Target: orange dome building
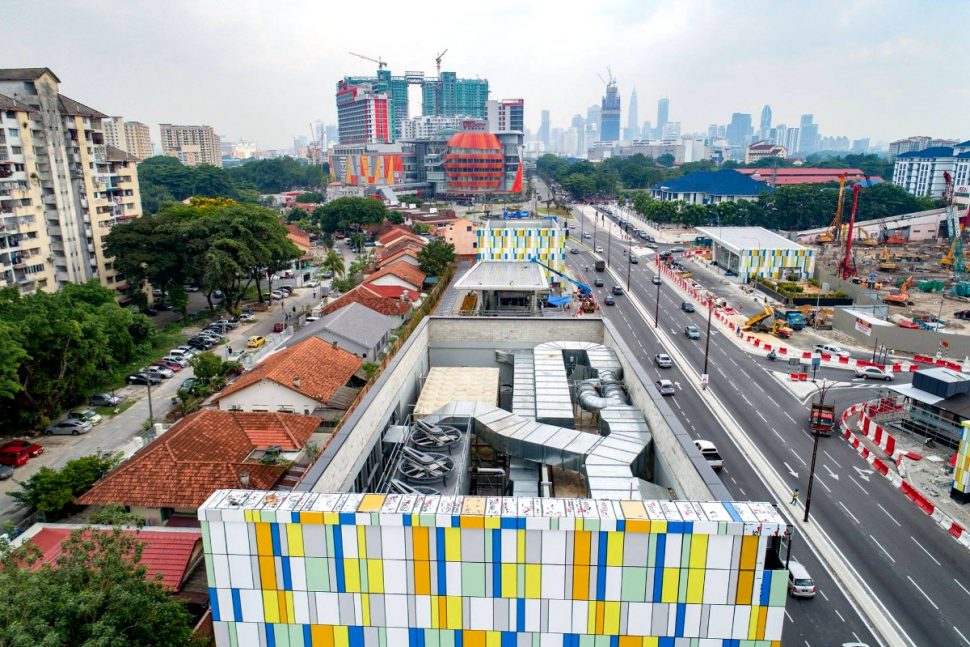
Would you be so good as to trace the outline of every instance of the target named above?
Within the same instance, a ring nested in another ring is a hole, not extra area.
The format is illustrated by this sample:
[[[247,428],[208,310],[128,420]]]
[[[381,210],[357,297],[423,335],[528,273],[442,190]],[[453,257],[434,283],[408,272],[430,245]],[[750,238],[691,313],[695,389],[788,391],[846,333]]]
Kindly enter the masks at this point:
[[[449,138],[442,163],[447,181],[449,193],[461,193],[472,194],[502,191],[503,185],[505,157],[502,146],[495,134],[483,132],[458,132]]]

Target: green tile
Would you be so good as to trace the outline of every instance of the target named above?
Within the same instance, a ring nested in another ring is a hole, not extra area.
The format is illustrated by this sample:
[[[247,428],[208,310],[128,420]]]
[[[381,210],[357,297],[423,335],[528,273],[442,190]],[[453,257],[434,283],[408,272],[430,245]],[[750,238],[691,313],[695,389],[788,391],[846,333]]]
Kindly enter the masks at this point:
[[[649,535],[649,543],[647,565],[649,567],[656,567],[656,551],[657,537],[660,535],[654,534]]]
[[[688,568],[690,564],[690,555],[692,535],[686,534],[681,537],[683,537],[681,545],[681,568]]]
[[[327,558],[315,557],[305,557],[305,568],[307,585],[308,591],[330,591],[329,576],[329,570]]]
[[[387,636],[385,627],[379,627],[378,630],[379,647],[387,647]]]
[[[424,643],[425,647],[440,647],[439,630],[435,629],[425,629],[425,639]]]
[[[581,635],[579,643],[580,643],[580,647],[596,647],[595,642],[595,637],[587,634],[588,635]]]
[[[630,601],[641,602],[645,601],[647,569],[644,567],[624,567],[622,570],[621,593],[621,601]]]
[[[227,624],[230,643],[230,647],[238,647],[237,626],[236,622],[229,622]]]
[[[458,630],[441,630],[439,637],[439,643],[440,647],[455,647],[455,635]]]
[[[462,595],[468,597],[485,597],[485,567],[484,563],[462,563],[461,567],[462,587]]]
[[[771,585],[769,593],[769,607],[782,607],[786,606],[787,596],[788,575],[786,570],[773,570],[771,573]]]
[[[207,581],[207,585],[210,587],[214,587],[216,586],[214,578],[214,570],[211,555],[207,553],[204,556]],[[223,583],[227,586],[228,586],[228,583]]]

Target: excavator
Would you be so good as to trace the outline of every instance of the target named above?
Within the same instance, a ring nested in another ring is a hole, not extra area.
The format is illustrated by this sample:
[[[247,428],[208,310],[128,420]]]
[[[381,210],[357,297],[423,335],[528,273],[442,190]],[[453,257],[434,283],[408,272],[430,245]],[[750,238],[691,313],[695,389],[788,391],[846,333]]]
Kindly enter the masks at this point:
[[[883,247],[880,257],[880,261],[878,265],[878,270],[886,272],[894,272],[897,268],[897,264],[896,264],[893,256],[886,247]]]
[[[911,305],[912,303],[908,297],[908,290],[911,286],[913,282],[913,278],[911,275],[902,283],[898,292],[894,292],[887,295],[883,298],[883,302],[889,305],[904,306]]]
[[[563,278],[564,280],[577,287],[580,294],[579,305],[581,311],[585,313],[590,313],[595,312],[596,306],[591,287],[573,279],[565,274],[532,257],[531,262],[535,263],[555,274]],[[564,300],[568,300],[567,296]]]
[[[858,232],[859,230],[859,244],[866,247],[875,247],[879,245],[877,238],[873,237],[866,229],[860,226]]]
[[[832,222],[829,229],[818,236],[816,242],[820,244],[827,244],[835,242],[838,240],[841,232],[844,189],[846,181],[846,173],[840,174],[838,199],[836,211]]]
[[[782,338],[789,338],[794,331],[789,327],[780,319],[775,317],[774,309],[769,305],[766,304],[765,308],[760,312],[754,315],[747,320],[742,328],[743,331],[767,332]]]

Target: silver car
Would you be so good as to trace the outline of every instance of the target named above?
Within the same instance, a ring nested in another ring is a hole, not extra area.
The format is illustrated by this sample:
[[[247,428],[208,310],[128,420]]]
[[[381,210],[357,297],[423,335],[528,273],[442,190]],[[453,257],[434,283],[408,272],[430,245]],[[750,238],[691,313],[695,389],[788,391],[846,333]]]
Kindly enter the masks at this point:
[[[73,418],[69,418],[50,425],[44,431],[45,435],[77,435],[86,433],[91,430],[92,426],[90,422],[84,420]]]
[[[803,565],[794,560],[789,560],[788,568],[789,572],[789,592],[794,597],[801,597],[814,598],[816,594],[816,587],[814,582],[807,570]]]
[[[676,394],[675,386],[673,382],[669,380],[664,379],[662,380],[657,380],[655,384],[660,394],[664,396]]]

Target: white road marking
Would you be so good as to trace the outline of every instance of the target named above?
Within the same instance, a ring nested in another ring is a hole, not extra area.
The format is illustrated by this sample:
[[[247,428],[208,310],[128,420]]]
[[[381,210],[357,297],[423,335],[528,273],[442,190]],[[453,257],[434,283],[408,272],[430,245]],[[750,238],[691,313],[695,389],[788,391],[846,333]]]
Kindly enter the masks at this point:
[[[793,423],[797,424],[797,423],[793,417],[787,412],[784,412],[784,416],[785,414],[792,422]]]
[[[970,595],[970,590],[969,590],[965,587],[959,581],[954,578],[954,582],[956,582],[964,592]]]
[[[784,437],[779,434],[774,428],[771,428],[771,431],[783,442],[781,443],[786,443]]]
[[[832,492],[828,486],[823,481],[818,474],[815,474],[815,479],[818,483],[820,485],[824,488],[826,489],[829,494],[832,494]]]
[[[759,410],[757,413],[757,414],[767,425],[768,423],[768,421],[767,420]]]
[[[737,485],[737,481],[735,480],[733,476],[731,476],[729,477],[734,484]]]
[[[930,603],[937,611],[939,608],[932,598],[925,593],[922,588],[919,587],[916,583],[911,577],[907,575],[907,578],[913,585]]]
[[[956,626],[953,626],[954,631],[957,633],[966,644],[970,645],[970,640],[968,640]]]
[[[740,368],[740,366],[733,358],[729,356],[728,358],[731,363]]]
[[[914,543],[918,546],[929,556],[932,561],[938,565],[936,566],[941,566],[941,563],[924,547],[914,537],[910,536]]]
[[[829,601],[829,599],[822,589],[818,589],[818,593],[822,595],[823,598],[827,601]]]
[[[742,495],[746,497],[747,496],[745,491],[744,490],[744,489],[739,487],[739,491]]]
[[[847,514],[859,525],[862,525],[859,521],[840,500],[839,505],[841,505]]]
[[[826,455],[837,467],[842,468],[842,466],[827,452],[828,451],[823,449],[823,453],[827,454]]]
[[[894,564],[897,561],[886,550],[879,541],[874,538],[872,534],[869,535],[871,539]]]
[[[839,616],[840,620],[844,623],[845,621],[844,617],[839,612],[837,609],[833,609],[838,616]]]
[[[868,495],[869,494],[865,488],[857,481],[851,475],[847,475],[850,480],[866,494]]]
[[[751,402],[747,399],[743,392],[741,394],[742,399],[749,405],[747,406],[753,406]]]
[[[805,466],[807,467],[807,463],[803,460],[793,448],[789,448],[791,452],[795,457],[798,460]]]
[[[901,524],[896,520],[894,516],[887,511],[881,504],[877,503],[877,505],[895,524],[899,527],[901,527]]]
[[[789,622],[793,622],[792,618],[786,608],[785,613],[786,617],[788,618]]]

